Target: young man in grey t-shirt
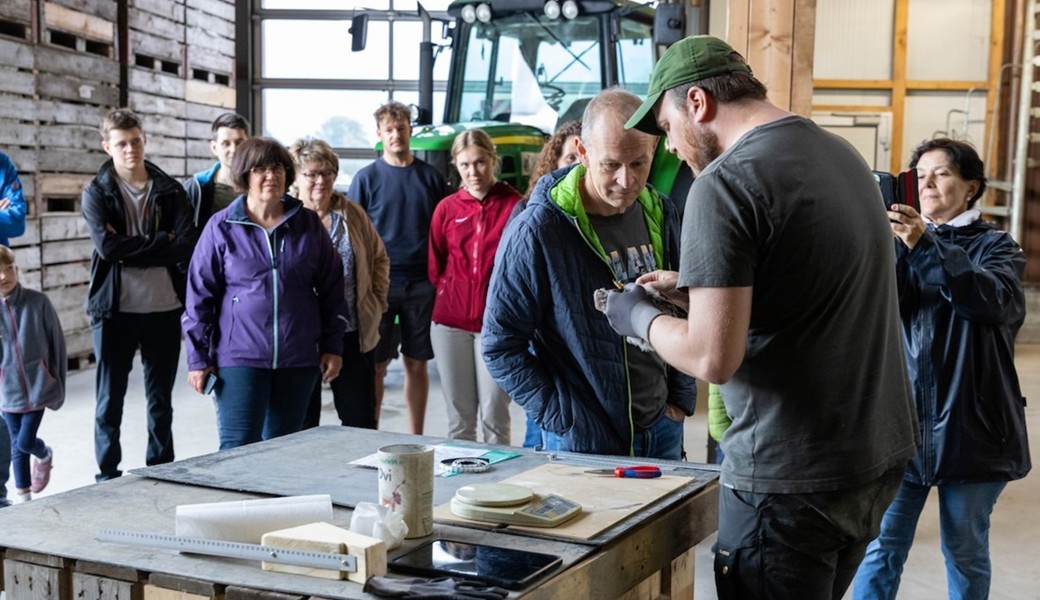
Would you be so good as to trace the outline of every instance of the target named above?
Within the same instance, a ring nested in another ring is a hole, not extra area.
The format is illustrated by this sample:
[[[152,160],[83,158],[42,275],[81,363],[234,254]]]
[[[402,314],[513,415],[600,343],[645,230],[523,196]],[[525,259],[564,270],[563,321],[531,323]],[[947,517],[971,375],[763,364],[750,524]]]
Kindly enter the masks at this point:
[[[891,237],[879,191],[868,167],[849,144],[804,119],[772,105],[744,59],[720,39],[697,35],[670,47],[654,69],[646,102],[626,126],[669,135],[669,146],[697,172],[685,209],[679,272],[658,272],[639,279],[690,307],[686,320],[660,315],[639,287],[609,296],[607,313],[616,331],[649,340],[666,362],[713,383],[725,383],[721,394],[732,423],[720,443],[725,453],[721,479],[716,581],[720,598],[840,599],[852,580],[867,545],[877,534],[881,517],[898,489],[906,464],[916,447],[917,425],[901,348]]]
[[[187,267],[196,239],[192,210],[181,185],[145,158],[146,137],[138,116],[127,109],[116,109],[108,113],[101,124],[102,148],[112,158],[102,165],[94,179],[83,190],[81,205],[94,248],[85,312],[91,317],[95,356],[97,360],[95,432],[95,453],[99,468],[98,482],[121,476],[120,428],[125,394],[134,355],[140,348],[148,410],[148,440],[145,462],[147,466],[174,461],[172,429],[172,390],[176,376],[181,340],[180,316],[183,308]]]

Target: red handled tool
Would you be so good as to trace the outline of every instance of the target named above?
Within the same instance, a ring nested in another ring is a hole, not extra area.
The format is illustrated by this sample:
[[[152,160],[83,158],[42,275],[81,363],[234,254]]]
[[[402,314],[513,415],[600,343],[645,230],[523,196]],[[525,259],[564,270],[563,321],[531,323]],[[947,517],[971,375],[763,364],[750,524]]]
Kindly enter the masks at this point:
[[[619,478],[656,478],[662,475],[661,470],[655,466],[632,466],[631,467],[619,466],[613,469],[605,469],[587,470],[585,473],[603,475],[612,475]]]

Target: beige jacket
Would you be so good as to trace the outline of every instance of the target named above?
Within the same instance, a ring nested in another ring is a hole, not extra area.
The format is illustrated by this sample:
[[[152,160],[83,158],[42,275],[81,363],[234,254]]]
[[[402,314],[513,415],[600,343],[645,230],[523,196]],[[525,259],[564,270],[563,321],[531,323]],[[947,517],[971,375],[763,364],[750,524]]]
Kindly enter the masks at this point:
[[[389,258],[382,240],[363,208],[355,202],[342,199],[334,206],[346,219],[348,235],[355,255],[355,270],[361,352],[367,352],[375,348],[379,340],[379,327],[383,313],[387,310],[390,266]]]

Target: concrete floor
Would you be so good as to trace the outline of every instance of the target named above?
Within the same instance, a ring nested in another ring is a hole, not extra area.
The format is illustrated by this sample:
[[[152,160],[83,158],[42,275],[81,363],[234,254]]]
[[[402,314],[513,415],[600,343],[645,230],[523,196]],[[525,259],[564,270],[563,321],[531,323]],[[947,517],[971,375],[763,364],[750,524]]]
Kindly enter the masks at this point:
[[[992,521],[991,547],[994,573],[991,599],[1040,599],[1040,561],[1036,560],[1040,545],[1040,477],[1036,475],[1009,484],[996,506]],[[38,498],[93,483],[96,470],[93,452],[94,368],[88,367],[69,374],[67,399],[63,409],[46,414],[39,433],[55,450],[55,464],[50,485]],[[934,493],[919,524],[916,540],[904,574],[900,600],[932,600],[946,596],[945,572],[938,542],[938,518]],[[213,401],[195,393],[186,384],[186,375],[182,371],[175,392],[174,428],[177,457],[181,459],[217,451],[217,441]],[[123,470],[144,467],[145,415],[140,365],[136,366],[131,378],[122,431]],[[1018,367],[1024,394],[1034,402],[1027,410],[1034,459],[1040,459],[1040,345],[1021,345],[1018,349]],[[401,392],[402,373],[398,364],[391,364],[380,428],[396,432],[408,431]],[[446,418],[435,369],[431,369],[431,389],[425,433],[436,436],[446,433]],[[703,460],[706,441],[705,410],[703,401],[694,417],[687,420],[686,447],[693,460]],[[715,598],[709,549],[713,538],[698,547],[696,598]],[[511,410],[514,421],[512,440],[518,446],[523,436],[523,413],[514,403]],[[330,424],[337,422],[328,390],[321,423]]]

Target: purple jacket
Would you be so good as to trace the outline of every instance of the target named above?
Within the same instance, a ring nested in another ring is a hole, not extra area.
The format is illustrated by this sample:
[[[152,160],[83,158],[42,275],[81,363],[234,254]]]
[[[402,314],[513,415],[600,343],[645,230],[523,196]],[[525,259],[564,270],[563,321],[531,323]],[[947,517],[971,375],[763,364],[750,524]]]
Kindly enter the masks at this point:
[[[303,208],[299,200],[286,195],[282,200],[285,207],[285,218],[270,234],[246,217],[244,196],[240,196],[229,206],[213,215],[202,232],[189,266],[185,311],[181,320],[186,342],[189,370],[200,370],[210,366],[268,368],[317,367],[322,353],[341,355],[345,328],[342,262],[317,214]]]

